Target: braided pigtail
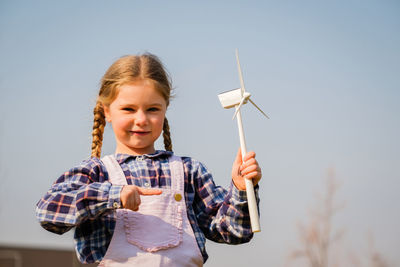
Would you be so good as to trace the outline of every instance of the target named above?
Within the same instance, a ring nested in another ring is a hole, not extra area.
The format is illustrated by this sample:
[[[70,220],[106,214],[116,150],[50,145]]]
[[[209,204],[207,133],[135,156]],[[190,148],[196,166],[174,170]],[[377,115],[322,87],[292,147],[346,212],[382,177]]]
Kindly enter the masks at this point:
[[[105,118],[103,106],[98,100],[97,102],[93,112],[94,114],[94,121],[92,134],[93,138],[92,143],[92,152],[91,156],[94,157],[100,158],[103,139],[104,128],[106,123]]]
[[[163,130],[163,136],[165,149],[168,151],[172,151],[172,143],[171,139],[170,132],[169,124],[167,118],[164,119]]]

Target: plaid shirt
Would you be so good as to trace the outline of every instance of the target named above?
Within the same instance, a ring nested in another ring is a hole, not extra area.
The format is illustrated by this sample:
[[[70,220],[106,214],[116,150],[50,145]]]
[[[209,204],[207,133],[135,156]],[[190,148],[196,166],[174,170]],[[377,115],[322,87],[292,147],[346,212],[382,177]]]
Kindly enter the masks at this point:
[[[104,164],[97,158],[91,158],[82,162],[80,166],[73,168],[61,175],[46,194],[37,204],[36,215],[42,226],[47,230],[61,235],[75,226],[75,233],[74,237],[80,262],[87,263],[99,262],[103,258],[110,243],[116,223],[116,209],[121,207],[120,194],[122,186],[111,184]],[[250,222],[245,191],[240,191],[231,183],[228,191],[221,187],[215,185],[212,176],[203,164],[189,157],[181,157],[184,165],[185,182],[184,186],[188,217],[194,232],[195,237],[205,262],[208,256],[205,249],[205,238],[222,243],[238,244],[248,242],[252,237]],[[165,151],[157,151],[153,154],[137,156],[122,154],[116,154],[117,162],[121,165],[129,185],[134,185],[142,187],[167,188],[171,186],[171,176],[168,159],[172,153]],[[258,186],[255,187],[258,202]]]

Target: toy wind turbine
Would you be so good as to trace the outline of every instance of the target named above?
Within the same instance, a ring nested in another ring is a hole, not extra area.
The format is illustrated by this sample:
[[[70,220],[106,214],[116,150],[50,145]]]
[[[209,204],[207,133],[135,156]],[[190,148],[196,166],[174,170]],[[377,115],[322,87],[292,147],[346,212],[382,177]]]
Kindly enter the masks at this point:
[[[220,101],[222,106],[227,109],[234,107],[236,110],[233,119],[236,117],[238,126],[241,149],[242,161],[247,152],[246,144],[245,140],[241,114],[240,110],[243,104],[246,104],[249,100],[265,117],[269,118],[250,98],[251,94],[245,90],[244,82],[238,54],[238,50],[236,48],[236,58],[240,82],[241,86],[240,88],[225,92],[218,95]],[[257,206],[254,190],[253,182],[249,179],[245,179],[246,189],[247,198],[252,230],[254,232],[260,232],[260,227]]]

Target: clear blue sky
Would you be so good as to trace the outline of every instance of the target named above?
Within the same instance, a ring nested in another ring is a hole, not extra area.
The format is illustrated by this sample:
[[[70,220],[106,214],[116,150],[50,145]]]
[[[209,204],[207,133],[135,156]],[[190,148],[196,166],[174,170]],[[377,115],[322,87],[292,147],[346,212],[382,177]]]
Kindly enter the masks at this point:
[[[167,115],[170,121],[175,154],[193,156],[204,162],[214,174],[216,183],[226,186],[229,182],[231,164],[239,144],[236,123],[231,120],[234,110],[224,110],[218,102],[217,93],[239,87],[234,54],[235,47],[239,49],[246,87],[253,94],[253,98],[272,119],[266,120],[249,104],[242,109],[248,147],[256,152],[264,174],[260,190],[262,232],[257,234],[250,244],[238,246],[219,245],[208,242],[209,266],[284,266],[289,253],[299,245],[296,225],[298,221],[307,221],[309,208],[315,202],[314,193],[322,189],[329,168],[334,168],[341,186],[337,200],[346,202],[345,208],[335,217],[334,227],[347,229],[342,245],[362,258],[368,254],[367,233],[373,232],[376,247],[394,264],[399,264],[400,226],[400,118],[400,5],[398,1],[257,1],[116,1],[5,1],[0,2],[0,179],[0,243],[33,246],[72,247],[72,235],[56,236],[41,229],[34,216],[34,205],[60,174],[90,155],[92,111],[100,79],[110,64],[120,56],[147,51],[157,54],[163,61],[171,74],[176,94]],[[114,149],[112,131],[108,128],[105,135],[104,153],[112,153]]]

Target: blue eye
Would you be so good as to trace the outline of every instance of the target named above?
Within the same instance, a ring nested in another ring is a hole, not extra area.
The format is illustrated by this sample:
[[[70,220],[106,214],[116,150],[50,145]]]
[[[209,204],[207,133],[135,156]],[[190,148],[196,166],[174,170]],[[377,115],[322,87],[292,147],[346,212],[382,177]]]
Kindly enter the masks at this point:
[[[148,111],[155,112],[155,111],[159,111],[159,108],[153,107],[154,108],[149,108]]]

